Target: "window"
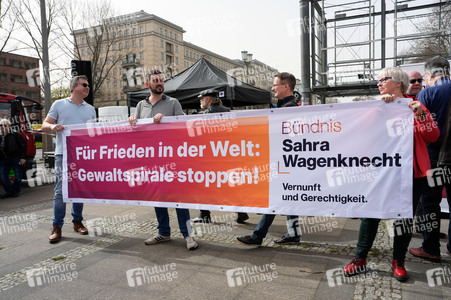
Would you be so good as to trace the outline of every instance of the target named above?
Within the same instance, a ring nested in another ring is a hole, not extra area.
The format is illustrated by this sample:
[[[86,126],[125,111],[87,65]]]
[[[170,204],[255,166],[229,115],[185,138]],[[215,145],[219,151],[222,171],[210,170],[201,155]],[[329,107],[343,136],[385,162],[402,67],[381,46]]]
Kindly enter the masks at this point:
[[[175,60],[175,64],[178,65],[178,57],[176,57]]]
[[[124,81],[121,80],[120,83],[120,87],[123,88],[124,88]]]
[[[132,47],[135,48],[136,48],[136,40],[133,40],[132,43]]]
[[[85,44],[86,39],[84,38],[86,37],[82,37],[81,42],[81,44]]]
[[[178,53],[178,45],[175,45],[175,52]]]
[[[117,88],[117,81],[114,81],[113,84],[114,88]]]
[[[125,36],[129,36],[130,31],[128,30],[130,29],[126,29],[125,32]]]
[[[117,49],[122,50],[122,42],[119,42],[119,48]]]
[[[81,51],[82,56],[85,56],[85,49],[82,49],[82,53]]]
[[[165,53],[161,52],[161,60],[164,61],[164,54]]]
[[[3,73],[0,73],[0,81],[4,81],[3,82],[7,81],[7,74]]]
[[[136,35],[137,32],[136,27],[133,27],[133,35]]]
[[[140,26],[139,27],[139,32],[140,34],[144,33],[144,26],[142,25]]]
[[[174,36],[175,40],[177,40],[177,33],[175,33]]]
[[[108,80],[107,84],[107,88],[110,89],[111,88],[111,84]]]
[[[139,39],[139,46],[142,47],[144,46],[143,39]]]
[[[172,40],[172,31],[170,31],[170,37]]]
[[[162,39],[159,41],[161,41],[160,45],[161,43],[161,48],[164,48],[164,43]]]
[[[142,50],[139,54],[139,58],[140,60],[144,60],[144,53]]]
[[[130,47],[129,41],[126,41],[126,49],[129,49]]]
[[[111,94],[108,94],[108,101],[111,101]]]
[[[163,30],[165,31],[165,34],[164,34],[167,38],[168,34],[167,29]]]
[[[112,50],[114,50],[115,52],[116,48],[116,43],[113,43],[112,46]]]
[[[161,36],[163,34],[162,27],[160,25],[159,32]]]

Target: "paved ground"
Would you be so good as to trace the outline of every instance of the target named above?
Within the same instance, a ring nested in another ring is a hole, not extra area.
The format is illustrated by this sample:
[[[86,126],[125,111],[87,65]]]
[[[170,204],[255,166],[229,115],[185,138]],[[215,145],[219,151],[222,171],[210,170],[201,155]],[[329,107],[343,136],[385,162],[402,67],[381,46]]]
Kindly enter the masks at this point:
[[[303,234],[302,242],[295,246],[278,246],[272,241],[286,232],[285,217],[278,216],[270,230],[270,234],[261,247],[246,247],[235,240],[237,236],[249,234],[258,222],[260,215],[252,214],[246,225],[235,224],[233,213],[213,212],[215,224],[196,228],[195,234],[200,246],[196,251],[188,251],[178,230],[174,211],[170,210],[173,241],[148,247],[142,242],[156,232],[157,223],[152,207],[87,204],[84,209],[86,223],[91,231],[89,236],[82,236],[72,231],[69,207],[67,211],[66,224],[63,228],[63,239],[57,244],[49,244],[47,239],[51,228],[53,185],[44,185],[32,188],[26,187],[19,198],[0,200],[0,299],[229,299],[329,299],[439,299],[451,297],[451,274],[449,267],[451,259],[445,252],[445,240],[442,240],[443,263],[429,263],[413,257],[409,254],[406,263],[411,278],[405,283],[400,283],[393,278],[391,272],[391,242],[385,222],[381,222],[379,233],[369,260],[371,269],[363,276],[350,279],[342,276],[341,268],[349,262],[353,256],[360,221],[356,219],[302,218],[300,227]],[[411,246],[419,246],[421,242],[420,236],[415,234]],[[447,228],[447,221],[442,221],[442,228]],[[192,216],[196,216],[199,211],[191,211]]]

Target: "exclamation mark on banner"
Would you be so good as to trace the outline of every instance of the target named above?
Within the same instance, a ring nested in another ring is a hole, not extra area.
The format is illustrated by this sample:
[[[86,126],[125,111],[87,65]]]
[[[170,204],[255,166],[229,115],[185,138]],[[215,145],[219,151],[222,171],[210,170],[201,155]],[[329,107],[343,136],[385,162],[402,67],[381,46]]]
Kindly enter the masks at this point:
[[[254,184],[258,184],[258,167],[254,167]]]

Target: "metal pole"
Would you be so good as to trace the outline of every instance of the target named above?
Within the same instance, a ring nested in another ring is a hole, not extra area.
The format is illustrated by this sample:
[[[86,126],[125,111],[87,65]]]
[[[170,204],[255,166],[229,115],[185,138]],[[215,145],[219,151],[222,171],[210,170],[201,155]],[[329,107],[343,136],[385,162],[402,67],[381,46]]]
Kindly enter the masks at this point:
[[[50,79],[49,66],[48,43],[48,36],[46,14],[46,9],[45,0],[40,0],[41,7],[41,19],[42,41],[42,45],[43,65],[42,65],[44,76],[43,75],[44,80],[41,82],[44,86],[45,112],[46,117],[51,107],[51,98]],[[52,137],[48,135],[43,135],[43,152],[54,151],[53,146]]]
[[[382,0],[381,3],[381,68],[385,68],[385,49],[386,45],[385,40],[386,34],[385,29],[386,31],[386,21],[385,4],[385,0]]]
[[[301,46],[300,44],[301,66],[301,94],[303,101],[311,103],[310,74],[310,54],[309,31],[310,24],[309,9],[309,0],[300,0],[300,11],[301,25],[300,38]]]

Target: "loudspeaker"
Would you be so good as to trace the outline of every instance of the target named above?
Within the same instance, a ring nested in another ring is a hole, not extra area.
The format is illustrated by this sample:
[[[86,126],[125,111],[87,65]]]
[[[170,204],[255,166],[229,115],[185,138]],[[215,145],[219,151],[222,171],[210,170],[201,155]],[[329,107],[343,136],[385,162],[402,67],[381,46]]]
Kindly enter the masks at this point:
[[[91,61],[72,60],[71,63],[72,72],[71,70],[72,77],[79,75],[84,75],[88,78],[88,82],[91,88],[88,97],[84,99],[89,104],[93,105],[93,95],[92,88],[93,84],[92,80]]]

